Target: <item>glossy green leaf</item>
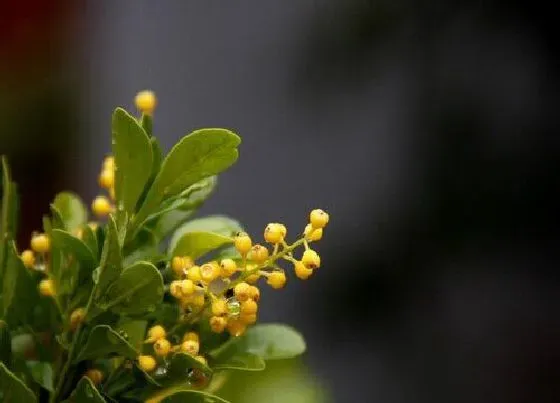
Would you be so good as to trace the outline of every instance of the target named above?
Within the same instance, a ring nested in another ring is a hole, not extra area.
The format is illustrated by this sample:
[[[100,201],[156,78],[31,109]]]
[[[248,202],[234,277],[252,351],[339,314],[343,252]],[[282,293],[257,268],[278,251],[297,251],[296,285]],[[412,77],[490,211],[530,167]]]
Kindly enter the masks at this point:
[[[105,240],[100,261],[100,265],[94,278],[97,278],[97,295],[99,296],[103,294],[114,281],[118,279],[122,271],[122,262],[121,249],[117,227],[114,218],[110,215],[106,227]]]
[[[172,250],[170,244],[170,256],[189,256],[195,260],[209,252],[229,244],[233,243],[233,238],[210,232],[188,232],[178,239]]]
[[[197,130],[186,136],[175,145],[163,162],[159,173],[155,179],[136,218],[137,223],[141,223],[148,215],[154,212],[163,200],[178,194],[182,192],[195,183],[207,177],[218,174],[229,167],[237,160],[238,154],[237,147],[241,139],[231,131],[224,129],[210,129]]]
[[[261,371],[265,369],[266,365],[264,359],[259,356],[254,354],[241,352],[236,354],[221,361],[217,362],[212,366],[215,371],[222,370],[231,370],[254,371]]]
[[[96,261],[99,259],[99,247],[97,238],[96,234],[92,228],[88,225],[81,226],[82,236],[82,240],[93,254]]]
[[[106,401],[99,392],[89,378],[83,376],[78,383],[75,389],[71,394],[70,398],[64,401],[70,403],[106,403]]]
[[[212,373],[211,369],[207,366],[203,364],[190,355],[185,353],[180,352],[173,354],[170,360],[168,370],[168,377],[166,381],[171,382],[186,380],[189,369],[198,368],[202,370],[207,373]]]
[[[227,237],[233,237],[238,232],[243,230],[241,224],[237,221],[226,216],[218,215],[213,215],[211,216],[203,217],[189,221],[176,230],[170,241],[169,248],[172,251],[179,240],[184,234],[192,232],[209,232],[221,235]]]
[[[115,313],[120,314],[140,314],[155,310],[158,304],[162,302],[164,292],[162,276],[153,264],[146,262],[137,262],[123,270],[119,278],[115,280],[104,295],[103,295],[98,303],[99,308],[106,310],[111,310]]]
[[[306,344],[301,334],[291,327],[283,324],[259,324],[249,329],[243,337],[244,351],[257,355],[266,360],[293,358],[305,352],[306,348]]]
[[[160,403],[229,403],[228,401],[218,396],[207,393],[202,391],[196,390],[183,390],[175,393],[163,399]]]
[[[93,328],[84,346],[75,361],[92,360],[116,355],[131,359],[135,359],[139,353],[130,343],[117,332],[107,325],[98,325]]]
[[[51,233],[52,243],[67,255],[74,255],[80,264],[87,268],[90,274],[93,269],[97,264],[93,251],[81,240],[68,232],[58,229],[53,229]]]
[[[122,209],[131,215],[135,213],[136,204],[151,174],[153,161],[152,147],[149,138],[144,130],[139,124],[137,120],[121,108],[117,108],[113,114],[112,125],[112,149],[115,160],[116,167],[115,184],[115,191],[118,210]]]
[[[143,343],[145,336],[147,324],[147,320],[135,320],[126,318],[122,318],[117,326],[117,331],[123,338],[127,340],[129,344],[139,351],[142,351]]]
[[[48,391],[53,392],[54,390],[54,375],[53,371],[52,364],[48,362],[38,361],[27,361],[26,363],[29,370],[35,382],[36,382]]]
[[[11,336],[10,331],[8,325],[4,320],[0,320],[0,362],[2,362],[9,367],[12,361]]]
[[[14,241],[7,245],[6,268],[3,281],[3,298],[4,318],[10,326],[18,324],[28,324],[30,317],[39,298],[36,283],[29,272],[24,266],[17,252]]]
[[[24,402],[28,403],[38,402],[32,391],[26,386],[24,382],[17,377],[2,363],[0,361],[0,389],[3,393],[3,402]]]
[[[50,206],[51,217],[50,222],[52,229],[65,229],[65,226],[63,218],[61,213],[58,209],[57,207],[52,204]]]
[[[16,231],[18,202],[16,185],[11,180],[9,168],[6,158],[3,155],[1,160],[2,176],[2,196],[0,216],[0,234],[2,234],[0,241],[0,285],[2,284],[5,273],[5,269],[6,259],[9,247],[9,241],[13,239]]]
[[[56,209],[59,212],[66,229],[70,232],[85,224],[88,218],[87,208],[79,197],[73,193],[69,192],[60,192],[55,198],[53,204]]]

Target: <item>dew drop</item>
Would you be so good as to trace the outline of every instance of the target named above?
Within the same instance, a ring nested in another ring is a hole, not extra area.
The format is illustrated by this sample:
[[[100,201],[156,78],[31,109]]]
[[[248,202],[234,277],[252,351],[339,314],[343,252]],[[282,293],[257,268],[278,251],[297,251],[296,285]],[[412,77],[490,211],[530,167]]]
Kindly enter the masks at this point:
[[[155,369],[153,375],[155,379],[161,379],[167,376],[168,372],[168,370],[167,366],[163,365]]]
[[[240,313],[240,304],[238,300],[234,297],[227,299],[227,303],[228,311],[230,317],[238,317]]]

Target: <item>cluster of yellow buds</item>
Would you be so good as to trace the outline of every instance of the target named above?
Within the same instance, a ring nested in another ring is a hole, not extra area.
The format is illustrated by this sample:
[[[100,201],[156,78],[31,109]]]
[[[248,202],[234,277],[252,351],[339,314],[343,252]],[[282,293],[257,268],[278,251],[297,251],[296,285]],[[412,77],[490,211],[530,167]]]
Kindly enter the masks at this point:
[[[44,272],[46,269],[47,253],[49,253],[51,248],[51,243],[49,238],[46,234],[40,233],[34,233],[31,238],[30,244],[30,248],[23,251],[20,256],[23,264],[26,268]],[[40,281],[39,286],[39,291],[41,295],[51,297],[55,295],[55,290],[53,281],[47,278]]]
[[[105,217],[115,209],[111,202],[115,200],[115,190],[114,186],[115,182],[115,162],[113,156],[106,156],[102,165],[102,169],[99,175],[98,180],[100,187],[107,190],[109,194],[110,200],[104,195],[97,196],[93,201],[91,207],[93,212],[97,217],[101,218]]]
[[[153,345],[154,354],[140,355],[137,360],[140,368],[147,372],[153,371],[156,367],[159,360],[164,360],[170,353],[177,352],[187,353],[203,364],[207,364],[205,357],[199,354],[200,348],[200,340],[197,333],[190,331],[184,334],[180,344],[174,345],[167,339],[167,333],[164,327],[160,325],[155,325],[148,330],[148,338],[144,341]]]
[[[315,269],[320,268],[321,260],[319,254],[309,247],[309,243],[320,240],[323,234],[323,230],[329,221],[329,215],[322,210],[317,209],[310,212],[309,221],[303,232],[302,237],[290,245],[286,241],[287,231],[286,226],[280,223],[269,223],[264,230],[264,240],[272,246],[272,251],[262,244],[254,244],[248,233],[240,232],[233,238],[234,246],[240,255],[240,259],[227,258],[220,261],[210,261],[199,266],[189,256],[174,256],[169,265],[177,279],[170,283],[169,293],[178,300],[186,315],[208,316],[211,330],[219,334],[226,330],[233,336],[241,336],[248,326],[257,322],[258,303],[260,298],[260,291],[256,284],[261,277],[266,278],[266,284],[275,289],[280,289],[285,286],[287,279],[285,272],[278,264],[281,259],[289,261],[293,266],[296,277],[304,280],[309,278]],[[301,258],[296,260],[293,253],[296,248],[301,246],[304,248]]]

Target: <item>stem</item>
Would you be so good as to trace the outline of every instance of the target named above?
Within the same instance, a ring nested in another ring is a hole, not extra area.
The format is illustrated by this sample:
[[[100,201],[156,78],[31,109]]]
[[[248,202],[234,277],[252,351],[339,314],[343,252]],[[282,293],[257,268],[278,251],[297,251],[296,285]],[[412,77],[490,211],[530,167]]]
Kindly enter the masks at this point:
[[[56,403],[58,398],[62,391],[64,384],[65,378],[72,362],[78,340],[80,339],[82,327],[83,323],[80,323],[77,328],[74,336],[69,350],[67,359],[59,375],[59,378],[55,390],[49,399],[50,403]],[[85,313],[84,317],[86,318],[92,303],[94,294],[96,290],[97,286],[95,285],[91,293],[87,304],[85,309]]]

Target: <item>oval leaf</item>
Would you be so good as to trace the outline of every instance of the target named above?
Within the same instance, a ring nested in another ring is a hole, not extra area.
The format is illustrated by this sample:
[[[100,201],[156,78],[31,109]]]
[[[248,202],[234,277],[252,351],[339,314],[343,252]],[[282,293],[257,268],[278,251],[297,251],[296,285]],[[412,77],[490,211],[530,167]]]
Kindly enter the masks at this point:
[[[302,336],[292,327],[280,324],[260,324],[249,329],[242,338],[241,342],[243,351],[257,355],[261,357],[265,360],[282,359],[292,358],[301,354],[306,351],[306,345]]]
[[[27,361],[26,363],[29,370],[35,382],[36,382],[44,388],[50,392],[54,392],[54,376],[53,371],[52,364],[48,362],[36,361]]]
[[[164,292],[162,276],[153,264],[146,262],[138,262],[124,269],[121,275],[109,288],[98,304],[99,308],[106,310],[110,309],[117,314],[140,314],[155,310],[157,306],[162,302]]]
[[[122,264],[121,247],[119,241],[119,236],[116,224],[114,218],[110,216],[106,226],[106,235],[101,257],[100,265],[98,269],[96,269],[97,275],[93,276],[97,279],[97,294],[98,296],[104,293],[107,288],[119,277],[122,271]]]
[[[170,245],[171,256],[189,256],[193,259],[197,259],[207,253],[225,245],[233,243],[233,239],[216,233],[199,231],[201,232],[188,232],[181,236],[177,241],[175,245]]]
[[[238,353],[220,362],[217,362],[212,368],[216,371],[221,370],[230,370],[253,371],[261,371],[265,369],[266,365],[264,359],[257,355],[249,353],[245,353],[241,352],[243,353]]]
[[[210,232],[222,235],[228,237],[232,237],[238,232],[243,230],[241,224],[237,221],[226,216],[218,215],[213,215],[192,220],[184,224],[179,228],[175,232],[170,240],[169,249],[172,250],[183,235],[190,232]]]
[[[72,231],[77,228],[86,223],[88,218],[87,209],[81,199],[73,193],[69,192],[60,192],[55,198],[53,205],[57,210],[59,212],[66,229]]]
[[[81,403],[105,403],[106,401],[101,395],[89,378],[85,377],[82,377],[68,400],[64,402]]]
[[[3,392],[3,401],[8,402],[28,402],[32,403],[38,401],[31,390],[2,363],[0,361],[0,388]]]
[[[90,269],[90,271],[98,264],[92,250],[81,240],[68,232],[58,229],[52,229],[51,236],[53,243],[53,245],[68,254],[74,255],[79,262],[84,266]]]
[[[131,359],[135,359],[139,354],[131,344],[109,326],[105,325],[97,325],[91,332],[85,345],[76,360],[76,362],[101,358],[113,355],[117,355],[123,357]]]
[[[116,167],[115,184],[115,191],[118,209],[128,212],[131,216],[135,211],[137,202],[152,172],[153,157],[152,146],[148,137],[143,128],[139,125],[138,121],[121,108],[117,108],[113,114],[112,125],[112,149],[115,160]]]
[[[240,138],[229,130],[217,128],[210,128],[197,130],[186,136],[175,145],[163,162],[159,173],[156,177],[136,218],[138,223],[143,221],[149,214],[153,212],[164,199],[178,194],[200,180],[219,173],[231,166],[237,160],[238,154],[237,147],[240,142]]]

